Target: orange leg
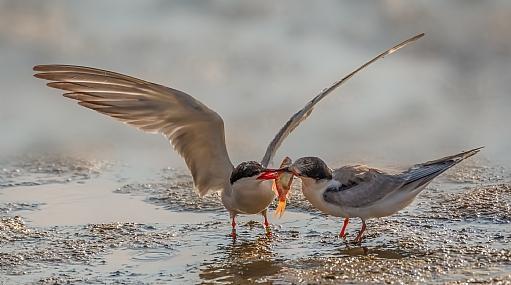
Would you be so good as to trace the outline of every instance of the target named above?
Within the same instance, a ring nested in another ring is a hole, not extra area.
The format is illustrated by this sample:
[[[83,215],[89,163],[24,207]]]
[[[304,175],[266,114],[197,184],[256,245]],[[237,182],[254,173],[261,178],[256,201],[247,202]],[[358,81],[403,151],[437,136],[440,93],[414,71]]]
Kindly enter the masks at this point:
[[[231,237],[236,238],[237,234],[236,233],[236,226],[235,219],[233,216],[232,221],[232,230]]]
[[[364,220],[362,220],[362,227],[358,235],[354,241],[360,243],[362,235],[366,228],[366,224]]]
[[[339,237],[344,237],[345,235],[345,230],[347,227],[349,222],[349,218],[345,218],[343,227],[339,235]]]

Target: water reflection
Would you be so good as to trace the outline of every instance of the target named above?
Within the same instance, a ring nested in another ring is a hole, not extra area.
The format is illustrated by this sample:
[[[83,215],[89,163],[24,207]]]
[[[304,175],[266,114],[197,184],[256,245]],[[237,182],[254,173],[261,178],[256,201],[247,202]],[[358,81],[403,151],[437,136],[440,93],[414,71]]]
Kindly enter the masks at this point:
[[[131,257],[130,259],[134,261],[147,262],[160,262],[165,260],[169,260],[175,257],[176,255],[176,251],[172,249],[144,249],[146,250],[141,250],[135,251],[131,253]]]
[[[273,284],[273,280],[267,277],[274,276],[280,272],[282,267],[277,260],[277,255],[272,249],[276,239],[261,237],[254,240],[237,240],[231,244],[218,247],[223,256],[201,264],[202,270],[199,276],[203,281],[203,283],[232,284],[250,284],[254,283],[265,284]]]
[[[410,256],[411,254],[399,249],[382,248],[382,246],[370,247],[356,247],[352,248],[348,245],[343,249],[339,249],[335,255],[343,257],[360,256],[364,256],[371,255],[379,258],[388,259],[401,259]]]
[[[299,257],[301,252],[306,252],[312,248],[304,248],[303,239],[289,239],[284,232],[280,232],[278,237],[260,237],[253,240],[238,240],[218,246],[218,254],[213,258],[201,264],[199,276],[203,283],[228,284],[273,284],[277,281],[281,282],[280,276],[287,276],[288,269],[298,266],[303,270],[307,271],[315,269],[316,264],[309,264]],[[386,245],[379,245],[371,247],[352,247],[346,243],[342,243],[337,247],[333,244],[326,251],[315,252],[324,257],[329,257],[339,263],[345,263],[351,257],[373,256],[380,260],[395,260],[407,258],[414,254],[409,251],[397,247],[391,248]],[[281,252],[280,244],[285,243],[286,250],[282,248],[286,253]],[[317,246],[311,245],[314,251],[318,250]]]

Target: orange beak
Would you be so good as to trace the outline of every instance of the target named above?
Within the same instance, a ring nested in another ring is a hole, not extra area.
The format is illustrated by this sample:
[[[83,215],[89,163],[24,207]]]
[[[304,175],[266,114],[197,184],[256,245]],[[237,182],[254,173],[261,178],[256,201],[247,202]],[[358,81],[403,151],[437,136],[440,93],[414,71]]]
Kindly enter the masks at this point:
[[[259,180],[269,180],[276,179],[280,173],[284,172],[286,170],[278,169],[267,169],[267,171],[262,173],[259,177],[256,178]]]

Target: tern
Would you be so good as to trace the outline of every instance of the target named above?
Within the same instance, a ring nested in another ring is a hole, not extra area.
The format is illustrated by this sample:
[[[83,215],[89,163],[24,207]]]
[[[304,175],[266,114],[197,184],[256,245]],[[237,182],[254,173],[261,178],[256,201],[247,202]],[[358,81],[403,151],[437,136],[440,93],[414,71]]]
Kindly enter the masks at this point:
[[[224,122],[218,114],[191,96],[181,91],[114,72],[88,67],[68,65],[38,65],[33,68],[36,72],[35,77],[51,81],[46,86],[68,91],[64,96],[78,101],[79,105],[94,110],[146,132],[163,134],[171,143],[176,151],[183,157],[193,178],[194,186],[201,197],[213,191],[221,191],[221,201],[229,213],[232,220],[232,236],[236,238],[236,228],[235,217],[239,214],[261,214],[264,218],[264,222],[267,233],[271,234],[267,217],[267,209],[277,195],[272,188],[272,182],[257,178],[265,171],[284,139],[303,121],[310,115],[314,107],[318,102],[361,70],[379,59],[396,51],[411,42],[421,38],[425,34],[420,34],[405,41],[376,57],[342,79],[324,90],[307,103],[305,107],[293,115],[287,123],[281,128],[268,147],[261,162],[253,161],[243,162],[236,167],[230,162],[225,143]]]
[[[356,165],[344,166],[334,170],[330,169],[324,161],[317,157],[303,157],[298,159],[288,167],[270,170],[260,176],[260,179],[274,179],[278,173],[291,172],[302,180],[302,192],[309,202],[320,211],[329,215],[345,218],[343,227],[339,236],[343,238],[350,218],[359,217],[362,221],[362,227],[354,241],[360,243],[362,235],[366,228],[366,219],[377,218],[393,215],[413,202],[419,193],[436,177],[455,165],[479,152],[482,146],[468,151],[415,165],[403,172],[393,174],[365,165]],[[286,196],[289,188],[284,191],[279,192],[279,196]]]

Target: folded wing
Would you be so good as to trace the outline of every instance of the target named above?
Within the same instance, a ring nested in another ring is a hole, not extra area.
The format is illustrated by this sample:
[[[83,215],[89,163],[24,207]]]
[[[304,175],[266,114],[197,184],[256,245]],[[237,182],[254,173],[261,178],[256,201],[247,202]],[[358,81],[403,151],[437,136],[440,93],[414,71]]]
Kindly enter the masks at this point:
[[[410,191],[423,188],[436,177],[465,159],[474,155],[480,151],[482,147],[474,149],[413,166],[402,173],[392,175],[377,169],[362,165],[350,166],[345,166],[338,169],[333,172],[333,179],[340,183],[325,190],[324,195],[325,202],[344,207],[368,207],[384,199],[390,195],[399,191]]]
[[[345,166],[338,169],[333,172],[333,179],[341,184],[340,185],[326,189],[324,193],[324,200],[328,203],[344,207],[366,207],[376,203],[386,197],[390,194],[400,189],[407,181],[407,176],[400,175],[396,176],[385,173],[377,169],[362,165],[357,165],[353,166]]]
[[[403,175],[407,175],[407,184],[415,183],[416,187],[418,187],[428,183],[433,179],[444,172],[465,159],[474,155],[480,151],[484,147],[480,147],[471,150],[462,152],[457,154],[445,157],[413,166],[403,173]]]

